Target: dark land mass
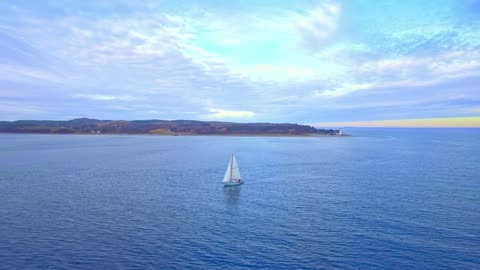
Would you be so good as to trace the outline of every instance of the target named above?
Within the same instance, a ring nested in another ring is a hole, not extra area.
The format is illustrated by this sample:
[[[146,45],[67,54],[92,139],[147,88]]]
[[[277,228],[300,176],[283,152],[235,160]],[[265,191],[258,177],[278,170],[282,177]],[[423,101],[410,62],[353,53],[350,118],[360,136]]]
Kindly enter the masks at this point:
[[[100,120],[83,118],[66,121],[36,120],[0,121],[0,132],[5,133],[31,133],[54,134],[146,134],[169,135],[219,135],[286,136],[305,136],[338,135],[338,130],[328,129],[319,129],[306,125],[283,123],[242,123],[207,121],[179,120],[137,120],[133,121],[115,120]]]

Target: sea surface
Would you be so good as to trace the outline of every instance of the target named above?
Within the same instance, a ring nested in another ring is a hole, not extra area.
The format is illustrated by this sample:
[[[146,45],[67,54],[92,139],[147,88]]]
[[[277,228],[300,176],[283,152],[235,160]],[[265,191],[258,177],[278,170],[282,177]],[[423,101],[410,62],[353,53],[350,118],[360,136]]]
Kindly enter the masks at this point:
[[[224,137],[104,135],[0,135],[0,269],[353,269],[480,269],[480,129],[349,129],[350,137]],[[224,188],[221,182],[232,152],[236,155],[245,184],[237,187]]]

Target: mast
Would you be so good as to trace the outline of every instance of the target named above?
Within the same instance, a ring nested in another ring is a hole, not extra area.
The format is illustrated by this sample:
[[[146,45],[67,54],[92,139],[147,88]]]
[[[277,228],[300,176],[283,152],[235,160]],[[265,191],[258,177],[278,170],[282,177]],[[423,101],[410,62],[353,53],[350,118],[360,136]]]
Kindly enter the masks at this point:
[[[233,165],[233,153],[230,161],[230,169],[231,167],[230,172],[230,183],[232,181],[232,177]]]

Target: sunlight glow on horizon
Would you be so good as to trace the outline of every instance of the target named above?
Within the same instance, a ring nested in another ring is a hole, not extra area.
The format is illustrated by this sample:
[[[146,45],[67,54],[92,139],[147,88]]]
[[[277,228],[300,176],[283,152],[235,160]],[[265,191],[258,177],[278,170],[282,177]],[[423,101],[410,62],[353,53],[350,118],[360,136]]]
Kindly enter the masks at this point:
[[[395,120],[360,121],[340,122],[334,122],[316,123],[312,126],[321,127],[335,127],[339,128],[344,127],[394,127],[417,128],[480,128],[480,116],[474,116],[470,117],[448,118],[413,119]]]

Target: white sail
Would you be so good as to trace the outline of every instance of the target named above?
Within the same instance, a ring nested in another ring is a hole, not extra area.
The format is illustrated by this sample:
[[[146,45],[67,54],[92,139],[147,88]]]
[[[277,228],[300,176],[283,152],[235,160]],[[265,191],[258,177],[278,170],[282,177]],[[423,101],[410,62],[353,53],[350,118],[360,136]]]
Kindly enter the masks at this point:
[[[223,181],[224,182],[237,182],[241,180],[240,172],[239,171],[239,167],[237,162],[234,156],[233,155],[229,162]]]
[[[224,177],[223,182],[230,182],[232,173],[232,161],[230,160]]]
[[[232,159],[232,168],[231,179],[234,180],[241,180],[241,178],[238,164],[235,158],[235,156],[233,156]]]

